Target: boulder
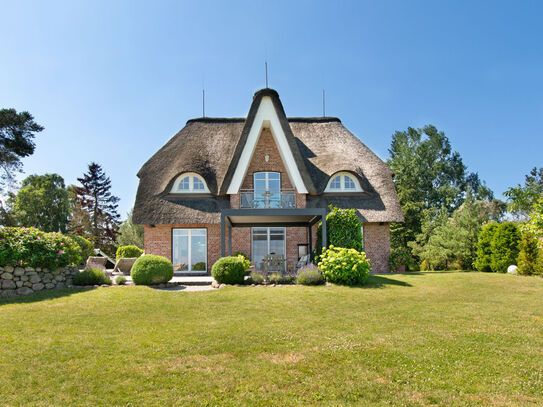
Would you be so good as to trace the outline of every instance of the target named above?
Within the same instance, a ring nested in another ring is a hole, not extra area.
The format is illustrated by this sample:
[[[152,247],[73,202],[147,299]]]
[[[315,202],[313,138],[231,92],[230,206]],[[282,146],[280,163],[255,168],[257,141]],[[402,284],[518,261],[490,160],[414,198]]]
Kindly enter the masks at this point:
[[[30,294],[34,292],[31,288],[27,287],[21,287],[16,290],[16,293],[20,295],[25,295]]]
[[[15,282],[12,280],[2,280],[2,289],[7,289],[5,290],[13,289],[17,288]]]
[[[13,274],[16,276],[23,276],[25,273],[23,269],[19,268],[18,268],[14,270]]]
[[[4,269],[4,271],[9,272],[10,272],[10,273],[14,271],[14,267],[12,266],[5,266]]]
[[[32,288],[34,291],[38,291],[44,289],[45,285],[41,283],[36,283],[38,284],[34,284],[33,283]]]
[[[29,280],[33,284],[41,282],[41,277],[36,274],[32,274],[34,275],[30,275]]]
[[[55,287],[55,285],[56,284],[52,283],[49,282],[45,284],[45,288],[47,289],[51,289]]]
[[[4,272],[4,273],[0,275],[0,279],[1,278],[5,280],[12,280],[13,278],[13,274],[11,273]]]
[[[16,285],[18,288],[22,287],[24,282],[22,281],[15,281]]]

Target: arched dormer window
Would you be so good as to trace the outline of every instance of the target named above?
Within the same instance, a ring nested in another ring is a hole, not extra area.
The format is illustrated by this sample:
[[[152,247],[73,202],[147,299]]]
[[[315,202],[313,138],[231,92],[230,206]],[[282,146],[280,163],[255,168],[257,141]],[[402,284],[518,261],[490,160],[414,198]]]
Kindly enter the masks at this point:
[[[199,175],[195,173],[184,173],[179,176],[175,181],[170,192],[175,193],[209,193],[205,180]]]
[[[324,192],[363,192],[363,191],[358,180],[354,175],[347,172],[339,172],[331,176],[327,186]]]

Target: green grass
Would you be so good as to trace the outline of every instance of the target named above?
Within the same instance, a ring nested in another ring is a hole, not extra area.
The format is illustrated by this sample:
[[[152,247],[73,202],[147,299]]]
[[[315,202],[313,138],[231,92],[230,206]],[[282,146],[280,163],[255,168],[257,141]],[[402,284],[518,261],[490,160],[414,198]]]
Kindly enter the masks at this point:
[[[15,300],[0,300],[0,404],[8,406],[125,406],[350,405],[428,405],[461,406],[543,405],[543,279],[496,274],[452,272],[372,276],[366,288],[285,286],[279,287],[232,287],[206,292],[164,292],[145,287],[117,287],[42,293]]]

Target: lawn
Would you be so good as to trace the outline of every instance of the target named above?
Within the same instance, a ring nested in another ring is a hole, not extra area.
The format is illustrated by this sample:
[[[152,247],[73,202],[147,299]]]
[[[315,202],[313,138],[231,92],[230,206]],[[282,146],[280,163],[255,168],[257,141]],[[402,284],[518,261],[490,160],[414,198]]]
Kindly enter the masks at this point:
[[[85,406],[286,405],[429,405],[460,406],[543,405],[543,279],[496,274],[451,272],[372,276],[366,288],[328,287],[232,287],[206,292],[166,292],[144,287],[113,287],[84,291],[70,290],[35,294],[24,299],[0,300],[0,404],[8,406]]]

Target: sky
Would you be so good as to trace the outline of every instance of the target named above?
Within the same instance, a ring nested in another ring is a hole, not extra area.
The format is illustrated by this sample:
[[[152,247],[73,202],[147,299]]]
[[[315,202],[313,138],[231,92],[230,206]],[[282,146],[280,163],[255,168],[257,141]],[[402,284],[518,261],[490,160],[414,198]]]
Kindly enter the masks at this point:
[[[112,192],[121,198],[119,209],[123,217],[133,206],[138,184],[137,172],[149,157],[186,124],[186,120],[202,116],[202,87],[206,94],[206,115],[212,117],[245,117],[255,91],[265,86],[264,61],[268,62],[269,86],[278,91],[288,116],[322,116],[322,89],[326,94],[326,115],[339,117],[344,125],[385,161],[394,131],[432,124],[445,133],[470,171],[477,172],[499,198],[508,187],[521,183],[531,167],[543,167],[543,2],[535,1],[227,1],[0,1],[2,51],[0,55],[0,107],[29,111],[46,130],[36,136],[36,152],[23,160],[24,172],[19,179],[31,174],[59,173],[68,184],[76,183],[92,160],[101,164],[112,182]]]

